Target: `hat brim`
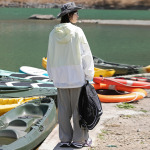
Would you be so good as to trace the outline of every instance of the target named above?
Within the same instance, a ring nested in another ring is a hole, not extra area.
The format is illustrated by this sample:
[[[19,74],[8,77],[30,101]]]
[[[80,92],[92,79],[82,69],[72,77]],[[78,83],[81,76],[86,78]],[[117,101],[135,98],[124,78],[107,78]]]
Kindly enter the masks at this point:
[[[57,15],[57,18],[59,18],[67,14],[77,10],[82,9],[82,7],[75,7],[73,8],[69,10],[69,9],[62,12]]]

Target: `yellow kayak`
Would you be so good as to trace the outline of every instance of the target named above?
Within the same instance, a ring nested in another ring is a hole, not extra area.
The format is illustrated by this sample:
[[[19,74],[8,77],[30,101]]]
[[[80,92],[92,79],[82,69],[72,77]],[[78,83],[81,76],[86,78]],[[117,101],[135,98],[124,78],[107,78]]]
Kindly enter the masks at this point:
[[[42,65],[46,70],[47,64],[47,59],[48,58],[44,57],[42,59]]]
[[[145,72],[150,73],[150,65],[147,65],[149,66],[143,67],[143,72]]]
[[[101,76],[106,77],[110,77],[114,75],[115,71],[114,69],[106,69],[94,68],[95,74],[94,72],[94,77],[98,77]],[[44,57],[42,59],[42,65],[46,70],[47,63],[47,59],[48,58]]]
[[[30,97],[22,98],[24,97],[16,98],[0,98],[0,116],[14,108],[18,106],[19,106],[19,105],[34,99],[38,99],[40,97],[35,96],[37,97]]]
[[[106,69],[94,68],[94,77],[101,77],[99,76],[106,77],[110,77],[114,75],[115,71],[114,69]]]

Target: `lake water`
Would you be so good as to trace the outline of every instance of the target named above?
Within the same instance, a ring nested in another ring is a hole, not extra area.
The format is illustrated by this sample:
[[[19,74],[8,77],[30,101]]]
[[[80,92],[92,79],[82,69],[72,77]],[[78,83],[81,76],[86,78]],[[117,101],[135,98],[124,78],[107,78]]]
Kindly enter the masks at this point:
[[[31,66],[35,67],[42,68],[42,57],[45,57],[47,55],[48,39],[49,33],[58,22],[59,21],[35,20],[30,20],[23,17],[15,17],[10,18],[11,14],[7,14],[5,9],[0,16],[0,69],[15,71],[18,71],[21,66]],[[119,63],[133,64],[138,65],[143,65],[145,66],[150,64],[149,58],[150,50],[150,26],[137,26],[109,25],[87,24],[76,24],[81,27],[84,31],[87,38],[93,54],[107,61]],[[6,19],[2,18],[2,16],[10,16]],[[18,14],[18,10],[16,7],[16,14]],[[32,9],[35,11],[38,9]]]

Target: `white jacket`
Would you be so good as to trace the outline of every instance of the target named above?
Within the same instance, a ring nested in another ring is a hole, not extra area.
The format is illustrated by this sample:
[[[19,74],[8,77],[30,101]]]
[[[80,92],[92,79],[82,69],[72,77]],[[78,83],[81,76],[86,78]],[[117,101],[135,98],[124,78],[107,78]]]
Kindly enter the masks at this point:
[[[61,23],[63,24],[58,24],[51,32],[49,36],[49,40],[47,58],[47,69],[50,80],[53,80],[54,85],[58,88],[74,88],[83,86],[85,84],[85,80],[92,80],[94,75],[94,67],[93,58],[86,38],[81,28],[78,27],[70,23]]]

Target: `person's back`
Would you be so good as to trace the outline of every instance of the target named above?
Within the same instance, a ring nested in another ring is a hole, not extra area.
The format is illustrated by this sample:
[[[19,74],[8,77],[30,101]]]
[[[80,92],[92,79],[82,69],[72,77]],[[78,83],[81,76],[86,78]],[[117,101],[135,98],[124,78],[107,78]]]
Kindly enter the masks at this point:
[[[80,49],[81,43],[86,43],[87,45],[87,41],[81,28],[78,27],[70,23],[63,23],[58,25],[57,25],[50,34],[49,41],[50,41],[49,46],[48,59],[49,61],[48,66],[50,63],[51,67],[51,76],[53,76],[53,81],[55,86],[58,87],[69,87],[73,88],[74,87],[78,87],[82,86],[85,82],[85,77],[82,62],[82,53]]]

